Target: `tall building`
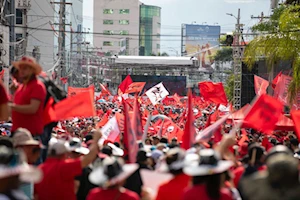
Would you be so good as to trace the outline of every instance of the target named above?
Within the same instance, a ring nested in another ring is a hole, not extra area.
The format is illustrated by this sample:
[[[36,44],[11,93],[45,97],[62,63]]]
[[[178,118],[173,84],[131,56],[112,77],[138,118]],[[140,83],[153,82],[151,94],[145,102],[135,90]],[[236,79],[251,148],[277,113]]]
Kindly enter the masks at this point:
[[[102,52],[106,53],[107,55],[111,54],[130,55],[138,55],[139,43],[139,24],[140,4],[139,0],[113,0],[115,1],[107,0],[102,0],[100,1],[94,1],[94,32],[98,33],[95,34],[93,39],[95,47],[100,48]]]
[[[14,59],[17,59],[24,55],[30,55],[35,56],[45,71],[52,69],[58,58],[59,24],[59,17],[60,1],[36,0],[26,1],[30,2],[30,7],[27,8],[27,12],[24,12],[22,1],[19,0],[15,6],[15,37],[17,42],[27,38],[27,43],[20,42],[17,46]],[[77,50],[80,47],[82,39],[81,34],[76,34],[75,32],[82,32],[83,14],[83,0],[70,0],[66,2],[72,3],[72,5],[68,4],[65,5],[65,28],[65,56],[66,62],[69,67],[72,59],[70,51],[71,46],[73,45],[73,51]],[[26,46],[26,52],[22,51],[24,46]],[[21,2],[21,6],[20,7],[18,2]],[[70,33],[74,31],[74,34]],[[72,38],[72,44],[70,43]]]
[[[152,54],[158,54],[160,51],[160,42],[161,20],[161,9],[160,7],[147,5],[142,4],[140,7],[140,48],[139,55],[144,56],[149,56]]]
[[[139,0],[113,0],[115,1],[107,0],[103,0],[99,1],[94,1],[94,31],[95,33],[93,38],[94,46],[100,49],[100,51],[108,55],[148,55],[159,52],[160,46],[160,8],[155,6],[150,6],[142,4]],[[152,35],[156,35],[153,38]]]

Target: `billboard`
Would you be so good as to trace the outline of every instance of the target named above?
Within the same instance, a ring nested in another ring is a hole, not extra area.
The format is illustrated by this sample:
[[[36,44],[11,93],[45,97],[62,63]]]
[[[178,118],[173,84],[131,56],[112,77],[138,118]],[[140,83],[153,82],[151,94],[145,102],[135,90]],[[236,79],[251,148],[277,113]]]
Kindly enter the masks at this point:
[[[218,50],[221,27],[219,26],[202,25],[190,24],[183,24],[182,27],[182,53],[184,57],[185,55],[192,56],[196,56],[198,59],[201,67],[205,68],[208,70],[212,70],[212,66],[214,62],[212,55]]]
[[[151,88],[161,82],[163,83],[163,84],[170,94],[171,95],[175,94],[176,92],[178,95],[185,96],[186,94],[186,77],[184,76],[154,76],[136,75],[130,75],[134,83],[135,82],[146,82],[146,84],[144,88],[144,92],[145,91]],[[124,80],[126,76],[127,75],[122,75],[122,80]]]

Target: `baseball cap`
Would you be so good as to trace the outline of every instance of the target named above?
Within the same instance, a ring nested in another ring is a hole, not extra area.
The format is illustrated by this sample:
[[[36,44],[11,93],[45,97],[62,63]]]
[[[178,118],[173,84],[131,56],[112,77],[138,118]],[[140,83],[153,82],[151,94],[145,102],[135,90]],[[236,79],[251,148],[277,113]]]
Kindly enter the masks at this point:
[[[59,139],[55,138],[51,138],[49,142],[49,146],[48,149],[49,154],[53,156],[57,155],[61,155],[67,153],[69,148],[69,147],[68,143],[64,140]]]
[[[13,136],[13,143],[15,147],[20,146],[28,146],[26,145],[40,146],[40,142],[36,140],[34,140],[29,130],[28,130],[24,128],[18,128]]]

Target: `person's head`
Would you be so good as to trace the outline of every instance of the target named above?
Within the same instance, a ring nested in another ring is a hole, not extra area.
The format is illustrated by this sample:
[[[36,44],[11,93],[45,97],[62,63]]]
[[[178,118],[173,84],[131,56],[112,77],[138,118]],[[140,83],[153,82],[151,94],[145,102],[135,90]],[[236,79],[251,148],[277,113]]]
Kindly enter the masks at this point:
[[[124,164],[123,160],[111,157],[106,157],[98,166],[94,166],[94,168],[89,177],[90,182],[96,185],[99,185],[105,188],[118,188],[122,186],[127,178],[138,169],[138,164]]]
[[[16,148],[22,149],[25,154],[27,159],[28,164],[32,164],[36,163],[36,162],[40,156],[41,150],[41,145],[39,141],[33,139],[32,135],[31,134],[28,130],[23,128],[20,128],[16,130],[13,136],[13,141],[15,149]]]
[[[160,143],[156,145],[156,149],[162,151],[164,151],[166,148],[166,144],[162,143]]]
[[[157,145],[160,141],[160,139],[156,136],[154,136],[152,137],[153,145]]]
[[[136,162],[139,164],[141,164],[148,165],[149,163],[149,158],[151,157],[151,153],[146,152],[146,150],[142,149],[140,149],[137,154],[136,158]]]
[[[160,143],[168,144],[168,139],[164,137],[160,139]]]
[[[296,149],[299,149],[299,141],[297,139],[294,138],[290,139],[290,141],[291,148],[294,152]]]
[[[254,163],[250,163],[256,165],[260,165],[264,163],[265,159],[265,149],[257,143],[252,143],[249,147],[248,149],[249,161],[252,162],[254,161]]]
[[[48,157],[53,157],[59,159],[65,159],[67,155],[68,151],[68,146],[65,140],[58,139],[54,138],[51,138],[49,142],[48,153]]]
[[[152,145],[152,142],[150,138],[146,138],[148,139],[145,139],[145,144],[148,145]]]
[[[68,142],[68,152],[69,150],[68,157],[71,158],[78,158],[83,155],[87,155],[89,153],[89,149],[83,146],[83,145],[80,139],[78,138],[73,138],[69,141]]]
[[[185,161],[186,165],[184,167],[184,173],[188,175],[193,177],[193,185],[205,184],[206,188],[206,192],[211,199],[216,199],[220,198],[220,189],[222,185],[226,178],[225,173],[229,168],[233,166],[233,162],[229,161],[220,160],[220,156],[217,152],[212,149],[202,149],[199,153],[193,154],[188,154]]]
[[[183,173],[184,161],[185,156],[185,152],[184,150],[177,147],[168,151],[166,155],[166,163],[168,166],[169,172],[174,175],[182,174]]]
[[[272,156],[272,158],[267,160],[268,176],[268,180],[271,186],[272,187],[276,189],[281,189],[285,188],[288,189],[294,186],[299,183],[299,172],[298,168],[299,164],[297,159],[292,156],[288,154],[279,154]]]
[[[29,81],[33,76],[37,76],[38,75],[42,72],[42,68],[41,67],[36,61],[33,57],[25,56],[21,58],[21,60],[12,63],[13,66],[18,69],[18,76],[22,81],[23,82]]]

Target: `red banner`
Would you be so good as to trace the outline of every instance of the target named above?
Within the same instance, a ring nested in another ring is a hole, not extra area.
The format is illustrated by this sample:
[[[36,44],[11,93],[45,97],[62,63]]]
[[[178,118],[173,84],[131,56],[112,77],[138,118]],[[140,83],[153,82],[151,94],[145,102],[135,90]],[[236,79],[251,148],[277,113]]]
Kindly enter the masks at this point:
[[[138,149],[138,145],[136,139],[135,134],[131,126],[129,114],[128,110],[128,106],[124,99],[123,99],[124,117],[124,129],[123,142],[125,149],[128,153],[128,158],[129,163],[135,163]]]
[[[140,93],[143,89],[146,83],[147,82],[134,82],[130,84],[126,90],[125,93]]]
[[[205,100],[213,102],[217,104],[221,104],[226,105],[228,104],[227,98],[225,93],[224,88],[222,83],[204,82],[200,82],[198,86],[199,86],[200,93],[203,97]]]
[[[87,88],[82,88],[68,87],[68,95],[69,97],[73,96],[77,94],[83,93],[90,92],[93,94],[93,98],[94,98],[94,94],[95,88],[94,90],[94,85],[92,85]]]
[[[54,107],[55,113],[57,120],[63,120],[68,119],[74,117],[92,117],[96,116],[96,112],[94,106],[94,102],[93,95],[90,90],[87,92],[83,92],[67,98],[57,103]]]
[[[254,75],[254,86],[256,95],[259,95],[257,96],[264,94],[268,93],[266,91],[269,85],[269,82],[266,80],[258,76]]]
[[[258,97],[251,108],[244,120],[248,125],[257,130],[269,134],[273,131],[283,111],[283,104],[279,101],[270,96],[264,94]]]
[[[192,101],[192,94],[191,90],[189,90],[188,95],[188,109],[187,120],[185,125],[184,132],[182,140],[182,148],[187,150],[188,149],[192,146],[195,140],[196,134],[196,132],[194,124],[195,120],[194,117]]]

